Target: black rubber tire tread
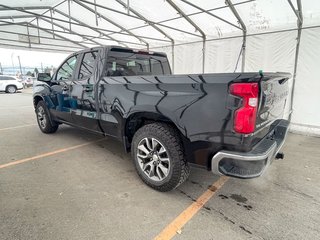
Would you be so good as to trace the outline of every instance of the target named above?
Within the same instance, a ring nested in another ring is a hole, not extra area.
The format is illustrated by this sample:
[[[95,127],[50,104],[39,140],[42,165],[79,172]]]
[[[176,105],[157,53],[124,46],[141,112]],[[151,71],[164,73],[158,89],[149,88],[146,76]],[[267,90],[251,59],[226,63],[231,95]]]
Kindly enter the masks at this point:
[[[156,123],[147,124],[139,129],[134,135],[131,147],[132,151],[132,155],[134,162],[135,167],[138,174],[143,181],[149,186],[159,191],[164,192],[170,191],[174,189],[184,182],[188,177],[190,173],[190,168],[187,162],[184,157],[184,153],[183,148],[180,137],[176,129],[165,123],[156,122]],[[165,147],[169,153],[171,168],[172,173],[164,180],[166,181],[160,184],[161,185],[156,184],[144,174],[140,168],[139,164],[136,157],[136,150],[139,143],[144,137],[154,137],[160,141]]]
[[[50,120],[49,115],[50,114],[46,105],[44,101],[39,101],[36,107],[36,114],[39,107],[42,106],[44,109],[45,113],[46,123],[47,123],[45,128],[42,128],[39,123],[38,116],[37,119],[38,125],[40,129],[43,133],[49,134],[54,133],[58,130],[59,124],[54,122]]]
[[[5,92],[8,93],[10,93],[8,90],[9,87],[14,87],[15,88],[15,92],[12,93],[12,94],[17,92],[17,87],[14,85],[8,85],[6,88]]]

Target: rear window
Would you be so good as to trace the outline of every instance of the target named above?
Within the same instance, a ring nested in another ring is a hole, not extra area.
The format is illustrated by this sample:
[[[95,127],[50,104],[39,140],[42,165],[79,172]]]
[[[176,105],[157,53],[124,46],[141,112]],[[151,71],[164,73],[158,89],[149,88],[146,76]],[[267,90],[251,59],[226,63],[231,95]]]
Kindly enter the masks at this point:
[[[136,53],[130,50],[126,51],[118,51],[112,50],[108,52],[107,61],[107,66],[105,72],[105,76],[124,76],[147,75],[160,75],[171,74],[170,67],[166,56],[141,53]]]
[[[90,77],[92,75],[95,64],[95,62],[97,55],[98,51],[94,51],[86,53],[85,53],[80,67],[79,78],[80,79],[82,79]]]

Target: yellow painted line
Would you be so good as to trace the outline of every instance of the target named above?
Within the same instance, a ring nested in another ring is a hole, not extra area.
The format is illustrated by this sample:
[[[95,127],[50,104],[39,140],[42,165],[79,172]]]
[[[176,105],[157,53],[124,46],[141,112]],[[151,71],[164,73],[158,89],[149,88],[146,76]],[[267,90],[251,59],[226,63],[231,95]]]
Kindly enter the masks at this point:
[[[23,159],[15,161],[0,165],[0,169],[16,165],[30,161],[37,160],[41,159],[42,158],[65,152],[83,147],[106,139],[104,138],[102,139],[101,139],[85,143],[77,145],[71,147],[65,148],[60,149],[46,153]]]
[[[215,182],[194,202],[187,208],[177,217],[158,234],[154,239],[155,240],[168,240],[172,238],[176,235],[177,231],[181,230],[181,229],[206,203],[224,184],[229,178],[230,177],[222,176]]]
[[[13,127],[1,128],[0,131],[10,130],[20,128],[31,126],[34,126],[38,124],[25,124],[27,125],[22,125]]]

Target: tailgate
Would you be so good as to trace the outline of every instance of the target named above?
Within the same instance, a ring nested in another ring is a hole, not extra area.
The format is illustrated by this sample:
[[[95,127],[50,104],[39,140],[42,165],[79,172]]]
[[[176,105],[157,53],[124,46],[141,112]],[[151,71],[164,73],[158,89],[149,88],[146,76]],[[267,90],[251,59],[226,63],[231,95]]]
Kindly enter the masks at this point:
[[[258,112],[256,122],[256,131],[264,127],[273,123],[277,119],[282,119],[284,114],[285,107],[289,91],[288,79],[291,78],[291,74],[285,73],[265,73],[263,77],[260,82],[260,100]]]

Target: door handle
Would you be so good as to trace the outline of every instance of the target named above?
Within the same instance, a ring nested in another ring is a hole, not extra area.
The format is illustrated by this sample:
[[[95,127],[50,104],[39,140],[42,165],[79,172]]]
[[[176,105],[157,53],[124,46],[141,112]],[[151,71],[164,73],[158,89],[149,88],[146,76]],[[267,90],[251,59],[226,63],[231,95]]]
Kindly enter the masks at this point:
[[[89,92],[93,91],[93,86],[91,85],[87,85],[89,86],[84,86],[84,90],[85,92]]]
[[[69,89],[70,88],[66,85],[65,84],[62,88],[63,91],[68,91]]]

